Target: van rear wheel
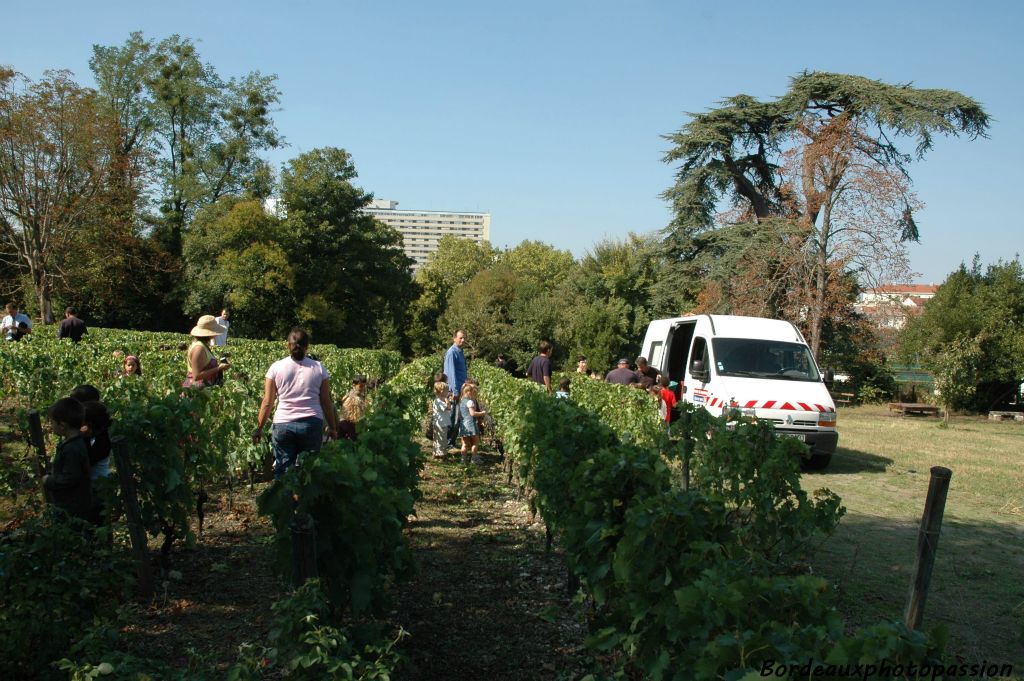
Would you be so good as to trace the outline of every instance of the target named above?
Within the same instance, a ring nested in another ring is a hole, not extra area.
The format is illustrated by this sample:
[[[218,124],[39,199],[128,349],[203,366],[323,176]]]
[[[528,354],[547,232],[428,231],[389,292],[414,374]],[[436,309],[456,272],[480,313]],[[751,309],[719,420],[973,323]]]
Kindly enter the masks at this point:
[[[825,469],[829,464],[833,455],[829,453],[827,454],[813,454],[802,460],[802,469],[810,471],[819,471]]]

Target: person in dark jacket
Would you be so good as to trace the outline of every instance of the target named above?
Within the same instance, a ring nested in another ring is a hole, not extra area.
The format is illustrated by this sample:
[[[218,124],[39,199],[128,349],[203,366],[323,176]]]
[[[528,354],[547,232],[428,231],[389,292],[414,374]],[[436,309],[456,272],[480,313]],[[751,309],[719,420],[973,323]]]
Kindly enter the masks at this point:
[[[527,369],[527,376],[535,382],[545,387],[548,392],[552,391],[551,376],[551,362],[550,358],[553,351],[553,347],[551,343],[547,341],[541,341],[538,346],[538,355],[534,357]]]
[[[65,308],[65,317],[60,323],[58,329],[58,339],[70,338],[73,342],[78,343],[87,331],[85,322],[76,316],[75,310],[71,307]]]
[[[609,371],[605,378],[605,382],[616,384],[629,386],[640,381],[640,376],[629,368],[629,361],[623,358],[618,361],[616,369]]]
[[[71,515],[88,521],[92,510],[89,457],[87,443],[80,430],[84,419],[84,409],[81,403],[71,398],[62,398],[51,407],[48,413],[51,423],[51,430],[62,439],[57,447],[50,473],[43,477],[43,486],[51,502]]]

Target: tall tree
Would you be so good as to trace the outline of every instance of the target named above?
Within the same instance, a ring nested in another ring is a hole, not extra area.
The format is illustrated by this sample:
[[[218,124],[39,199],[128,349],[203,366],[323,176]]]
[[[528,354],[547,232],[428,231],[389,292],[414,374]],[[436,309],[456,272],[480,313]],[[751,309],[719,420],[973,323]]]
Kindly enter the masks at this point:
[[[515,246],[500,253],[497,258],[497,263],[508,267],[518,274],[530,280],[543,284],[549,288],[555,288],[569,277],[575,265],[574,258],[570,252],[557,249],[550,245],[538,241],[524,240]]]
[[[977,383],[969,395],[975,409],[986,410],[1011,398],[1024,378],[1024,270],[1019,259],[995,264],[983,269],[977,256],[970,268],[963,265],[949,276],[926,306],[921,316],[911,319],[904,333],[902,354],[905,361],[919,363],[949,376],[962,374],[962,358],[969,357],[971,373]],[[964,406],[962,399],[953,406]]]
[[[353,185],[357,172],[349,154],[339,148],[319,148],[303,154],[290,161],[281,174],[281,197],[287,214],[286,229],[296,242],[289,259],[298,274],[295,287],[299,321],[310,326],[322,341],[351,346],[380,346],[386,337],[390,346],[401,340],[409,304],[415,293],[410,270],[413,261],[403,253],[400,233],[360,211],[372,201],[372,195]]]
[[[788,93],[772,101],[761,101],[746,95],[731,97],[712,110],[696,115],[676,133],[665,137],[674,144],[664,161],[681,164],[674,186],[664,193],[675,214],[664,239],[667,253],[686,265],[699,257],[708,240],[699,237],[724,226],[716,221],[723,201],[733,207],[729,222],[759,225],[772,218],[791,221],[803,229],[802,239],[789,243],[806,256],[798,296],[806,300],[808,333],[812,349],[818,354],[824,316],[829,304],[829,288],[858,260],[871,260],[870,252],[887,253],[898,263],[904,256],[898,244],[919,237],[913,215],[917,200],[909,193],[908,170],[913,160],[922,158],[933,145],[935,134],[984,136],[990,119],[978,102],[955,91],[915,88],[907,84],[894,85],[851,75],[807,71],[792,80]],[[678,287],[696,296],[693,272],[681,266]],[[913,154],[904,152],[899,139],[908,138],[916,144]],[[869,191],[874,182],[874,201],[857,200],[856,194]],[[786,176],[787,163],[800,171]]]
[[[184,305],[185,311],[193,316],[210,313],[226,306],[233,310],[232,329],[238,335],[255,338],[282,338],[295,320],[288,312],[295,308],[296,271],[291,261],[294,240],[285,228],[283,221],[267,212],[259,200],[224,197],[219,201],[200,210],[184,238],[183,254],[187,295]]]
[[[658,282],[664,261],[654,240],[631,234],[623,241],[606,240],[595,244],[571,272],[566,284],[558,294],[565,302],[557,324],[555,340],[558,346],[564,347],[570,362],[578,355],[586,355],[595,369],[611,368],[617,358],[635,353],[646,326],[656,313],[652,293]]]
[[[490,268],[495,264],[498,253],[488,242],[479,243],[447,234],[440,239],[437,250],[431,255],[426,264],[417,270],[415,279],[420,293],[410,307],[410,325],[409,338],[412,351],[415,355],[423,355],[443,348],[453,335],[454,329],[438,329],[438,322],[447,307],[450,297],[455,289],[469,280],[479,272]]]
[[[93,91],[76,85],[67,71],[48,71],[40,81],[33,82],[8,70],[0,70],[0,234],[15,262],[7,262],[29,273],[43,322],[53,322],[52,299],[55,282],[63,275],[59,259],[67,254],[76,229],[93,207],[92,200],[101,189],[110,160],[106,141],[110,132],[107,120],[98,112]]]
[[[522,368],[535,355],[538,342],[542,340],[555,340],[558,326],[570,302],[564,292],[565,283],[573,276],[576,265],[570,253],[540,242],[525,241],[516,246],[498,253],[493,266],[483,270],[453,290],[445,310],[439,320],[439,333],[450,333],[457,328],[464,328],[470,335],[470,355],[492,361],[499,353],[512,357]],[[557,344],[552,360],[557,363],[566,357],[567,348]]]
[[[153,161],[158,215],[146,216],[157,228],[158,237],[169,253],[180,255],[182,235],[198,209],[226,195],[252,195],[264,198],[270,191],[271,171],[259,152],[281,144],[271,114],[280,97],[274,77],[254,72],[237,79],[222,80],[212,65],[204,63],[191,40],[173,35],[155,44],[134,32],[122,47],[95,46],[90,64],[98,84],[102,100],[119,122],[119,151],[126,156],[144,150]],[[144,187],[135,188],[142,195]]]

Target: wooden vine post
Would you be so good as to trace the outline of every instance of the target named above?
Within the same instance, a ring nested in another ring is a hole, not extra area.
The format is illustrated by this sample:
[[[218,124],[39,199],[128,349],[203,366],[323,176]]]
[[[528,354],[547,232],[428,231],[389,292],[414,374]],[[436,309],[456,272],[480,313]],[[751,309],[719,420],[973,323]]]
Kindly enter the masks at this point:
[[[951,469],[936,466],[931,468],[931,474],[927,497],[919,531],[915,562],[905,615],[905,622],[908,628],[913,630],[918,628],[922,620],[927,595],[934,564],[948,490],[952,473]]]
[[[40,415],[37,410],[31,409],[28,413],[30,439],[36,455],[34,461],[36,472],[44,502],[48,501],[48,496],[42,481],[48,467],[48,458],[46,453],[45,442],[43,434]]]
[[[317,578],[318,573],[315,528],[313,519],[310,515],[303,513],[295,513],[290,524],[290,531],[292,543],[292,565],[293,585],[297,588],[302,586],[307,580]]]
[[[149,557],[147,536],[141,518],[136,489],[130,458],[125,446],[123,436],[116,436],[111,439],[112,453],[115,461],[119,483],[122,495],[123,507],[131,541],[133,557],[137,568],[137,586],[140,597],[147,599],[153,595],[153,580]]]

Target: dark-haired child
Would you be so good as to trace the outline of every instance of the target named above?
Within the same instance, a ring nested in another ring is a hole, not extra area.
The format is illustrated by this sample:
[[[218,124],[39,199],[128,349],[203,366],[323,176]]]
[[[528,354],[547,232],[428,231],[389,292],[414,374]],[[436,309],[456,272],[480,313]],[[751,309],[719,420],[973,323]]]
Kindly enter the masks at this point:
[[[90,401],[100,401],[101,397],[99,390],[95,387],[89,384],[83,384],[75,387],[71,392],[69,396],[74,399],[83,404]]]
[[[61,398],[48,411],[52,431],[62,438],[57,447],[51,467],[51,473],[43,477],[43,485],[53,504],[75,517],[88,521],[92,508],[89,456],[86,441],[80,430],[84,419],[84,409],[81,403],[71,398]]]
[[[567,377],[560,379],[558,390],[554,394],[557,399],[568,399],[570,396],[570,390],[571,380]]]

